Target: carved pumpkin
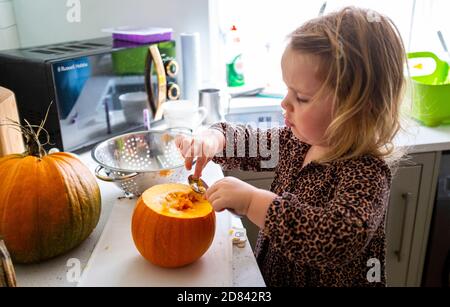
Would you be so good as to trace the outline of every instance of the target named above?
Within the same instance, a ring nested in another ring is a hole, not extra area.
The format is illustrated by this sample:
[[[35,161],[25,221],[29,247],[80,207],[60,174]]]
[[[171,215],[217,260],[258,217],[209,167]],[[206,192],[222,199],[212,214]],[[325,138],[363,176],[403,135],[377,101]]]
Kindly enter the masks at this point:
[[[215,214],[211,204],[200,195],[194,193],[188,185],[171,183],[153,186],[142,194],[137,203],[132,218],[132,235],[136,246],[141,255],[153,264],[163,267],[180,267],[192,263],[201,257],[209,248],[213,240],[215,232]]]
[[[101,207],[101,199],[99,187],[95,178],[86,166],[75,156],[67,153],[62,153],[47,154],[39,140],[39,133],[44,130],[45,119],[40,126],[33,126],[29,124],[27,128],[14,121],[10,124],[20,129],[25,138],[26,152],[22,154],[11,154],[0,159],[0,232],[14,262],[21,263],[34,263],[54,257],[74,248],[87,238],[98,223]],[[33,128],[38,128],[36,133]]]

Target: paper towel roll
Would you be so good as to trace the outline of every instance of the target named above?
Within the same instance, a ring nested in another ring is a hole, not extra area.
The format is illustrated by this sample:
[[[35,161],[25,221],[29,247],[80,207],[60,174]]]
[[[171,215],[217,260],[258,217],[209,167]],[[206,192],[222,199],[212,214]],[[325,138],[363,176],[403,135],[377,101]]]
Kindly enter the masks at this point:
[[[183,87],[182,91],[183,95],[183,99],[190,100],[197,104],[198,102],[198,93],[201,85],[202,79],[201,69],[200,37],[199,33],[195,32],[196,33],[184,33],[180,34],[181,41],[183,69]]]

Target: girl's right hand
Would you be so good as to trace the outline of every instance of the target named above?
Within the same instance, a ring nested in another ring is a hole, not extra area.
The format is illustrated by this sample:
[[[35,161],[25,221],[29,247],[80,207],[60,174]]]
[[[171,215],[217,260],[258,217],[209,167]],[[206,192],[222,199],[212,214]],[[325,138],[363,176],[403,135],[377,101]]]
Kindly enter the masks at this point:
[[[192,170],[193,160],[197,158],[194,174],[194,178],[200,178],[204,168],[207,164],[215,155],[223,150],[225,142],[225,139],[223,135],[220,131],[213,129],[209,129],[192,136],[178,135],[175,139],[176,145],[185,160],[185,166],[187,170]]]

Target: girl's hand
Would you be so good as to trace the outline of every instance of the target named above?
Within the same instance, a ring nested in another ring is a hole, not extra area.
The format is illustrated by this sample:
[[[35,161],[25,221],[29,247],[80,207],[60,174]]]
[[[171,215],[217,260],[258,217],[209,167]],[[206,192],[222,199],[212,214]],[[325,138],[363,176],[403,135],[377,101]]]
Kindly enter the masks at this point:
[[[247,215],[249,207],[252,201],[254,195],[259,189],[256,188],[234,177],[225,177],[225,178],[217,182],[207,190],[206,195],[207,200],[211,203],[214,208],[214,210],[219,212],[225,209],[231,209],[237,214],[242,216]]]
[[[185,166],[187,170],[192,170],[193,159],[197,158],[194,174],[194,178],[200,178],[202,174],[202,171],[208,162],[218,153],[222,151],[225,143],[225,139],[223,135],[220,131],[212,129],[207,129],[193,136],[188,136],[178,135],[175,140],[176,145],[185,160]]]

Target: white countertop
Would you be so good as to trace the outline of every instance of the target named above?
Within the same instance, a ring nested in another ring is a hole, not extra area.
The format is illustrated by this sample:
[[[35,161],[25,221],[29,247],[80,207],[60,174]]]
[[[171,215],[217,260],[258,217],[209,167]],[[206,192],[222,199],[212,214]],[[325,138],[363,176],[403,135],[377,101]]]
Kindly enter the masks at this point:
[[[434,127],[427,127],[420,124],[416,121],[412,119],[406,119],[402,125],[402,130],[397,135],[394,141],[395,146],[405,147],[409,153],[418,153],[450,150],[450,125]]]
[[[102,210],[100,220],[97,226],[91,235],[81,245],[69,252],[63,255],[39,264],[27,265],[15,265],[18,286],[23,287],[40,287],[44,286],[61,287],[72,287],[77,285],[77,280],[73,278],[73,272],[78,262],[81,266],[81,269],[84,269],[99,239],[111,212],[113,206],[117,201],[118,197],[123,196],[123,192],[112,183],[103,182],[98,180],[101,192],[102,200]],[[232,270],[233,268],[233,286],[238,286],[263,287],[265,285],[248,241],[243,249],[233,245]],[[87,165],[89,169],[93,172],[97,164],[90,158],[90,151],[80,155],[81,160]],[[223,174],[218,165],[211,163],[206,167],[210,168],[209,172],[216,172],[215,177],[219,176],[223,178]],[[237,227],[242,227],[242,223],[239,219],[233,218],[232,222],[232,226]],[[204,179],[208,182],[208,177]]]

